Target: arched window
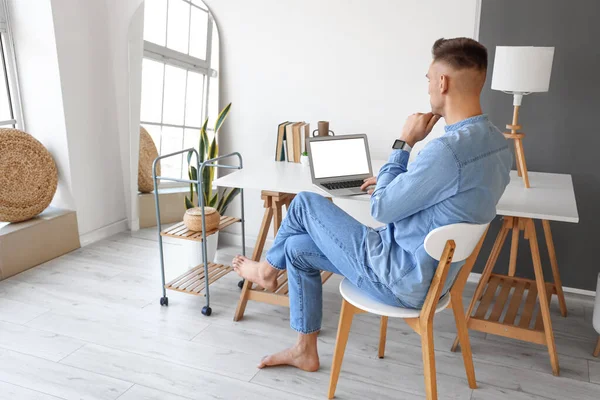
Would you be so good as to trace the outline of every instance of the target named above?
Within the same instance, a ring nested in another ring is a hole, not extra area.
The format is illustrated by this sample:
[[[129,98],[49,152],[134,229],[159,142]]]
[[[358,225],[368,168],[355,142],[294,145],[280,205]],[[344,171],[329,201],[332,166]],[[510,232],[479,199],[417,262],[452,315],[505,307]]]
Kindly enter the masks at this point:
[[[218,54],[212,54],[218,43],[213,19],[206,5],[200,0],[146,0],[144,15],[144,56],[142,68],[142,80],[141,123],[151,135],[160,154],[166,154],[186,148],[198,146],[200,126],[208,115],[214,121],[213,112],[208,106],[212,97],[218,96],[218,90],[211,90],[211,84],[215,86],[218,67]],[[161,165],[163,176],[187,178],[187,166],[185,157],[164,159]]]

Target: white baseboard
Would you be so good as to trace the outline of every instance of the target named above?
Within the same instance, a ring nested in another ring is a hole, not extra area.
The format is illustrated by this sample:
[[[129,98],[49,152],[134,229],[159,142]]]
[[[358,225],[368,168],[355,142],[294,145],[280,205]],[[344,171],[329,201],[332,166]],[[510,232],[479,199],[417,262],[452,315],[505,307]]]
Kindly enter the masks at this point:
[[[220,232],[219,241],[219,246],[236,246],[241,247],[241,235],[227,232]],[[575,288],[565,287],[563,286],[563,292],[595,297],[596,293],[594,291]],[[246,235],[246,248],[254,248],[257,238],[255,235]],[[481,274],[472,272],[469,276],[468,280],[469,282],[478,283],[481,277]],[[268,238],[265,243],[264,249],[266,250],[272,246],[273,240],[272,238]]]
[[[122,220],[87,233],[80,235],[80,242],[82,247],[103,239],[124,231],[128,230],[127,219]]]
[[[580,289],[577,288],[563,287],[563,291],[569,293],[577,294],[581,295],[594,297],[596,296],[596,292],[595,291]]]

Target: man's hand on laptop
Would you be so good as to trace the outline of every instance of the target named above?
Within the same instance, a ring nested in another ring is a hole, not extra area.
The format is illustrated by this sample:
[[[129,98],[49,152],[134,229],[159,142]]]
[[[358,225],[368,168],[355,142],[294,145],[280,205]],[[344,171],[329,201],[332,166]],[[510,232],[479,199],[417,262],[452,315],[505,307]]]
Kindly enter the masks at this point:
[[[374,189],[374,187],[376,184],[376,177],[372,177],[365,179],[363,184],[361,186],[361,190],[365,191],[365,189],[370,196],[373,193]],[[370,186],[374,186],[373,187],[369,188]]]
[[[432,130],[435,124],[437,123],[441,116],[430,113],[416,113],[409,116],[406,121],[401,134],[400,139],[406,142],[412,148],[418,142],[424,139]]]

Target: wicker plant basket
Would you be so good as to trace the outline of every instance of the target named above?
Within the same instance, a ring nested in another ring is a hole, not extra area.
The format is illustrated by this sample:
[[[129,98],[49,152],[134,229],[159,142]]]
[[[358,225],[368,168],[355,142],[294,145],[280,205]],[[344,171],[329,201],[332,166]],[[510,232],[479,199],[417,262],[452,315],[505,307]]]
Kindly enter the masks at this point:
[[[7,222],[18,222],[27,220],[37,215],[49,206],[57,189],[58,173],[55,163],[51,155],[40,142],[28,134],[19,130],[10,128],[0,128],[0,221]]]
[[[200,207],[196,207],[194,208],[188,209],[184,215],[183,221],[187,228],[192,231],[202,231],[202,213]],[[216,209],[211,207],[205,207],[206,228],[208,232],[212,231],[218,228],[220,221],[220,216]]]
[[[142,127],[140,127],[140,148],[138,168],[138,190],[143,193],[149,193],[154,190],[154,186],[152,176],[152,166],[153,162],[158,156],[158,151],[149,133]],[[157,166],[157,175],[160,175],[161,171],[160,164],[160,160]]]

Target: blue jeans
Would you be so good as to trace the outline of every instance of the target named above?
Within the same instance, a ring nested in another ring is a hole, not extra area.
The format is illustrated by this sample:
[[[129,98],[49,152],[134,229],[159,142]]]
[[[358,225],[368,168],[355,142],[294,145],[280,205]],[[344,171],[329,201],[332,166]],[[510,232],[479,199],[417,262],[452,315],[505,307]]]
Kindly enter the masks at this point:
[[[322,287],[320,271],[327,271],[342,275],[373,298],[393,306],[404,306],[388,287],[381,282],[368,265],[365,238],[369,228],[363,225],[325,198],[315,193],[301,192],[293,200],[283,221],[271,249],[267,252],[266,259],[272,266],[280,270],[287,270],[290,307],[290,324],[292,329],[304,334],[312,333],[321,330],[322,312]]]

